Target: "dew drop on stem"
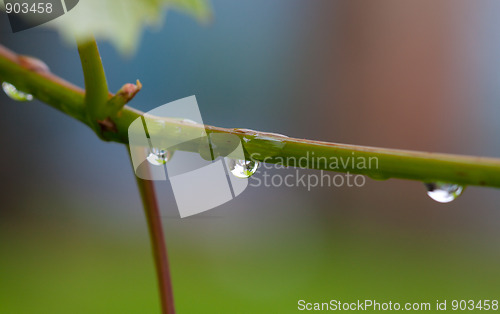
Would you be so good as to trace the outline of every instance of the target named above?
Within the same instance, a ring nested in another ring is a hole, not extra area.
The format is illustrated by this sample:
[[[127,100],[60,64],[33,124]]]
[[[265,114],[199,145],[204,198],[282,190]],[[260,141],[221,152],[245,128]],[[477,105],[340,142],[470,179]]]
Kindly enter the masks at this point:
[[[172,153],[166,150],[157,148],[152,148],[150,153],[147,158],[148,162],[151,164],[156,166],[165,164],[168,161],[172,158]]]
[[[260,162],[252,160],[234,159],[230,159],[228,164],[229,168],[229,170],[232,174],[233,175],[238,178],[248,178],[254,174],[257,170],[259,163]]]
[[[448,183],[434,182],[436,183],[424,183],[427,189],[427,193],[430,198],[438,202],[442,203],[446,203],[450,202],[454,200],[459,196],[460,196],[463,191],[464,187],[460,185],[456,184]]]
[[[7,82],[3,82],[2,84],[2,88],[6,95],[12,99],[18,101],[29,101],[33,100],[33,95],[23,92],[19,90],[13,85]]]

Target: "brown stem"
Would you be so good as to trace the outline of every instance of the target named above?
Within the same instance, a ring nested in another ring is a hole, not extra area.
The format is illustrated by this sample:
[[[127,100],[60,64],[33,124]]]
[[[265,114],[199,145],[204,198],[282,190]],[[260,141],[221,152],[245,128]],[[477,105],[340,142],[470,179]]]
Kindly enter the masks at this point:
[[[142,200],[150,234],[150,238],[159,287],[160,296],[162,311],[163,314],[171,314],[175,313],[173,291],[169,266],[166,246],[157,199],[155,193],[153,181],[140,179],[139,177],[135,176]]]

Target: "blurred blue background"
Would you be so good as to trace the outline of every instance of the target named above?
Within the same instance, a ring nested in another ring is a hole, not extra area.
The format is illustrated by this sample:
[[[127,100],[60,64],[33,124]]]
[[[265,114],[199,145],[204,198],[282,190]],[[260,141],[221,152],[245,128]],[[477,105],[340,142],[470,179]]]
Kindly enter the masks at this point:
[[[169,11],[161,28],[145,30],[135,55],[124,57],[105,41],[99,45],[111,92],[139,78],[144,88],[129,105],[145,111],[179,98],[196,95],[204,121],[211,125],[257,129],[297,137],[353,144],[496,157],[500,157],[500,88],[500,40],[498,36],[500,5],[499,1],[291,1],[241,1],[213,0],[214,21],[205,27],[179,12]],[[315,302],[375,298],[381,301],[417,302],[465,298],[498,299],[500,248],[500,190],[470,187],[455,202],[440,205],[427,197],[422,183],[398,180],[368,181],[363,188],[248,188],[241,196],[206,213],[180,220],[169,183],[157,183],[172,270],[176,305],[179,313],[288,313],[296,311],[299,299]],[[101,142],[88,127],[39,102],[17,103],[2,95],[0,174],[0,313],[154,313],[160,311],[146,225],[126,149],[122,145]],[[83,87],[81,67],[76,48],[48,29],[36,28],[12,35],[5,14],[0,14],[0,43],[17,52],[43,59],[55,74]]]

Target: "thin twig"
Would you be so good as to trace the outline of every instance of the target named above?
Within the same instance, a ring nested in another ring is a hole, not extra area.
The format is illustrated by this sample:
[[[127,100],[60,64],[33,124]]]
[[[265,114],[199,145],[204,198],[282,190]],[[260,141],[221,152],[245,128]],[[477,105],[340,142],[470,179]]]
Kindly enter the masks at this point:
[[[136,176],[136,180],[140,193],[148,225],[152,249],[156,270],[159,287],[160,297],[162,309],[162,313],[167,314],[171,314],[175,313],[173,292],[168,259],[166,245],[163,232],[160,214],[154,187],[153,181],[143,180]]]

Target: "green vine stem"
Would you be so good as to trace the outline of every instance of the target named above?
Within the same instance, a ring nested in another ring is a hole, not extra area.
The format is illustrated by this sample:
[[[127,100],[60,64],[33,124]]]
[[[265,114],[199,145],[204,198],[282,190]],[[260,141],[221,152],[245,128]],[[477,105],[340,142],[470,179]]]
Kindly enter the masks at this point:
[[[182,130],[176,134],[188,135],[193,132],[199,132],[202,127],[210,134],[224,133],[237,135],[241,140],[245,150],[257,160],[273,163],[284,161],[283,165],[296,166],[293,161],[310,157],[313,153],[317,161],[321,157],[328,158],[347,158],[351,157],[378,158],[378,169],[353,167],[350,163],[340,168],[333,167],[327,162],[307,162],[304,167],[321,170],[328,170],[366,175],[376,179],[398,178],[428,182],[440,181],[467,185],[486,186],[500,188],[500,159],[412,151],[341,144],[293,138],[285,138],[270,133],[187,124],[174,119],[158,118],[157,123],[163,127],[159,131],[163,132],[173,129]],[[82,90],[52,74],[34,71],[19,61],[19,56],[0,46],[0,81],[7,81],[23,91],[30,93],[40,100],[88,125],[85,113],[84,94]],[[125,105],[115,116],[113,122],[116,129],[102,133],[106,140],[128,144],[128,126],[143,113]],[[198,146],[186,145],[182,149],[198,152]],[[278,141],[282,147],[278,153],[275,149]]]
[[[111,102],[109,102],[113,95],[109,92],[106,77],[97,45],[96,41],[93,38],[84,42],[78,42],[78,48],[84,76],[85,88],[85,104],[88,121],[88,125],[92,127],[99,136],[104,139],[104,133],[107,131],[115,131],[116,127],[113,120],[117,111]]]
[[[83,42],[79,42],[77,46],[82,66],[84,76],[85,88],[85,103],[89,117],[90,123],[96,123],[96,120],[103,120],[107,117],[105,109],[109,94],[108,90],[107,81],[101,59],[95,39]]]
[[[112,110],[116,108],[121,109],[122,106],[112,106],[117,100],[124,99],[128,93],[122,89],[118,92],[116,97],[109,93],[105,74],[101,59],[95,39],[78,43],[78,50],[82,65],[86,90],[85,93],[84,101],[87,112],[87,119],[88,123],[96,132],[99,136],[104,137],[104,133],[109,131],[116,132],[116,127],[112,119],[116,117],[116,113]],[[150,181],[142,180],[136,176],[136,179],[143,204],[148,227],[157,276],[157,280],[159,288],[162,313],[167,314],[171,314],[175,313],[173,294],[166,248],[160,215],[153,183]]]
[[[145,180],[139,178],[135,176],[140,193],[147,220],[153,255],[157,273],[159,288],[162,311],[165,314],[175,314],[173,291],[165,240],[161,220],[159,208],[155,192],[153,181]]]

